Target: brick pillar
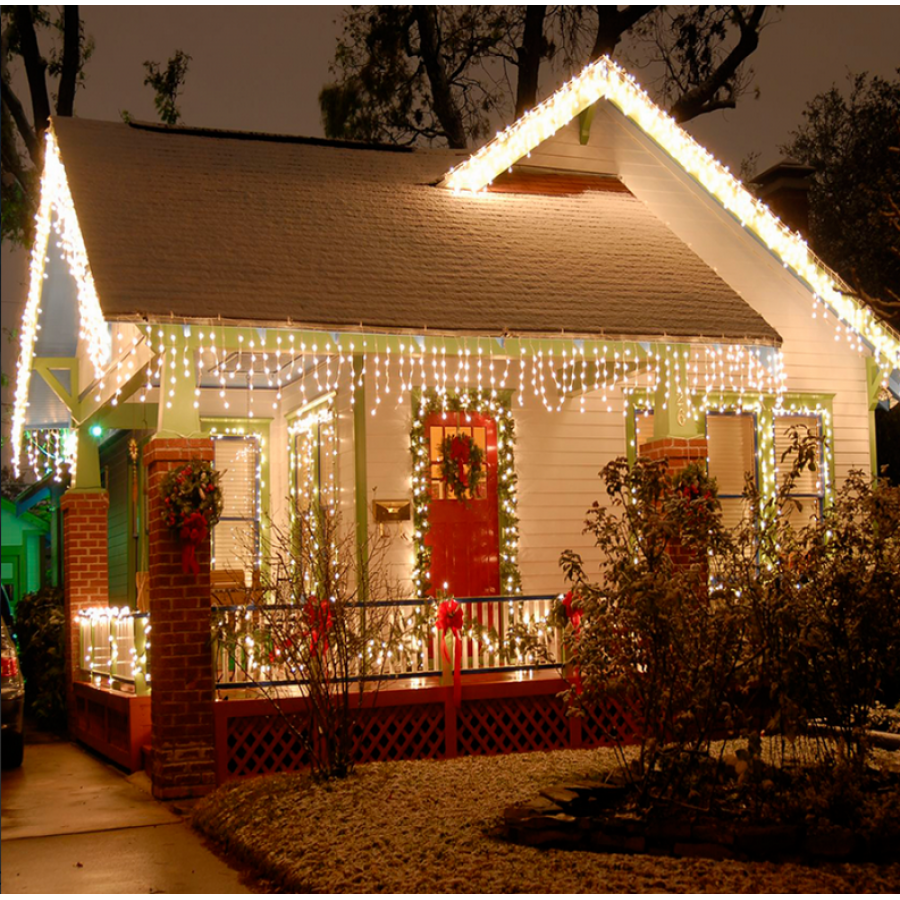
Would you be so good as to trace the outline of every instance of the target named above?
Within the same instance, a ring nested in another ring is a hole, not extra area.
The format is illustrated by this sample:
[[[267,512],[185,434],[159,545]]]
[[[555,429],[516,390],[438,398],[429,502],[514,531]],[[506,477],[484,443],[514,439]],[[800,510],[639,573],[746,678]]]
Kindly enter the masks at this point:
[[[681,472],[694,462],[705,466],[708,453],[708,444],[705,435],[687,438],[681,438],[669,437],[651,441],[642,445],[640,455],[653,460],[667,459],[668,463],[668,470],[671,475],[675,475]]]
[[[63,496],[60,503],[63,519],[63,527],[65,643],[65,662],[68,722],[70,730],[75,728],[76,712],[73,682],[80,679],[80,661],[79,630],[74,620],[74,613],[81,609],[94,606],[108,606],[108,516],[109,498],[106,490],[69,490]]]
[[[705,435],[686,438],[676,438],[670,437],[658,439],[644,444],[641,449],[641,455],[655,461],[665,459],[668,463],[668,473],[673,476],[682,472],[691,464],[705,465],[708,453],[708,443]],[[669,554],[676,565],[680,568],[694,565],[697,561],[692,553],[679,543],[669,545]]]
[[[208,793],[215,787],[214,678],[210,645],[210,546],[208,541],[195,552],[200,568],[199,575],[183,574],[181,544],[162,520],[161,484],[167,472],[195,458],[213,462],[214,452],[211,439],[155,438],[144,449],[143,458],[148,470],[149,508],[149,559],[151,714],[152,753],[151,772],[154,796],[161,799],[193,797]]]

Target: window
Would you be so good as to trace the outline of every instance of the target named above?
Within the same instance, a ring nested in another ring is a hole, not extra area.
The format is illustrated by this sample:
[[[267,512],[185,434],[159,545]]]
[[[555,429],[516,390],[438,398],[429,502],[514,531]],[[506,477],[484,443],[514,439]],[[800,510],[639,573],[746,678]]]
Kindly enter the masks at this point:
[[[473,427],[452,425],[430,424],[428,429],[429,437],[429,452],[431,487],[431,495],[433,500],[454,500],[456,496],[444,480],[441,473],[442,453],[442,445],[445,440],[458,434],[470,437],[475,445],[486,455],[486,428],[482,425],[477,425]],[[477,489],[475,499],[481,500],[486,498],[487,494],[486,482],[483,478]],[[464,470],[468,473],[468,467]]]
[[[220,479],[223,495],[223,510],[219,523],[214,527],[212,537],[212,567],[217,570],[243,570],[248,584],[253,571],[259,568],[260,531],[260,441],[257,435],[214,435],[215,468],[223,473]]]
[[[735,527],[743,520],[752,516],[753,511],[742,497],[746,476],[749,472],[755,483],[757,476],[756,451],[756,424],[754,415],[746,413],[735,414],[719,413],[707,413],[708,474],[716,480],[724,525],[729,528]]]
[[[809,523],[809,519],[817,517],[822,513],[825,490],[825,476],[823,469],[822,422],[818,415],[805,415],[784,414],[774,416],[775,433],[774,438],[776,477],[779,485],[786,474],[790,472],[796,458],[796,454],[788,451],[791,445],[790,428],[799,427],[801,437],[805,436],[807,430],[817,436],[816,447],[816,471],[806,469],[800,473],[795,481],[791,496],[800,503],[799,509],[791,503],[784,512],[795,526],[802,527]]]

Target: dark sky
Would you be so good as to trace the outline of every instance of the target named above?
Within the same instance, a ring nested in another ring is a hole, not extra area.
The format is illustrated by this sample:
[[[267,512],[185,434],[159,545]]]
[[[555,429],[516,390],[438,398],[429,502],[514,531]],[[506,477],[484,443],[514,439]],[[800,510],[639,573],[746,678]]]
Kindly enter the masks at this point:
[[[96,50],[87,70],[87,87],[77,95],[76,111],[81,117],[118,120],[121,109],[140,119],[155,119],[150,88],[143,87],[143,61],[150,58],[164,63],[176,48],[193,56],[181,108],[186,124],[312,135],[322,134],[317,102],[318,91],[327,79],[342,7],[252,7],[82,6],[86,30],[96,39]],[[852,73],[865,70],[890,78],[899,64],[900,7],[805,6],[787,8],[762,35],[760,48],[752,59],[761,98],[745,98],[734,111],[706,116],[688,125],[689,130],[721,160],[735,169],[751,150],[761,151],[761,168],[777,160],[777,147],[800,120],[806,101]],[[24,297],[24,255],[4,252],[2,256],[2,320],[6,328],[17,324]],[[12,367],[4,347],[4,369]]]

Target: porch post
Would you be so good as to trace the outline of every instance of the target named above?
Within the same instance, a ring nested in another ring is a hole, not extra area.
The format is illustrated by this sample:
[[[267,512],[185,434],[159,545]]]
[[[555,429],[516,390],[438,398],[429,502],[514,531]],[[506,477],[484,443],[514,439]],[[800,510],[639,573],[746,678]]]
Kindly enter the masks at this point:
[[[60,507],[63,520],[64,592],[65,667],[68,725],[70,732],[77,732],[77,708],[73,682],[80,679],[80,635],[73,614],[83,608],[108,606],[108,492],[98,487],[94,489],[71,488],[62,496]]]
[[[152,757],[151,774],[154,796],[163,800],[204,795],[215,787],[214,678],[210,645],[210,540],[196,548],[199,575],[183,573],[180,543],[163,521],[161,487],[167,472],[196,458],[210,462],[214,460],[213,444],[210,438],[156,437],[147,443],[143,456],[148,473],[149,509],[149,558],[151,714]]]

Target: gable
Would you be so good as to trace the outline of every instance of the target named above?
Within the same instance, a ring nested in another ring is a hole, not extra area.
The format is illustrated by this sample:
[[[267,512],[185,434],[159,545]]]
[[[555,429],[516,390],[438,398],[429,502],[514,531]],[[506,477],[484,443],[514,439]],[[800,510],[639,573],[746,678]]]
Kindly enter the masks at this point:
[[[682,180],[681,191],[699,193],[744,234],[739,240],[748,251],[753,240],[798,280],[803,301],[821,302],[840,317],[843,329],[870,348],[880,365],[888,371],[900,369],[900,336],[867,306],[847,294],[846,286],[813,255],[802,238],[790,231],[722,165],[648,98],[632,78],[606,56],[586,68],[543,103],[504,130],[461,165],[447,172],[442,184],[457,192],[481,191],[496,175],[517,163],[598,171],[621,176],[628,187],[668,224],[678,218],[681,237],[693,248],[690,218],[699,209],[695,201],[686,216],[668,216],[674,211],[656,191],[675,175]],[[707,251],[706,262],[718,255]],[[629,131],[631,141],[622,135]]]

